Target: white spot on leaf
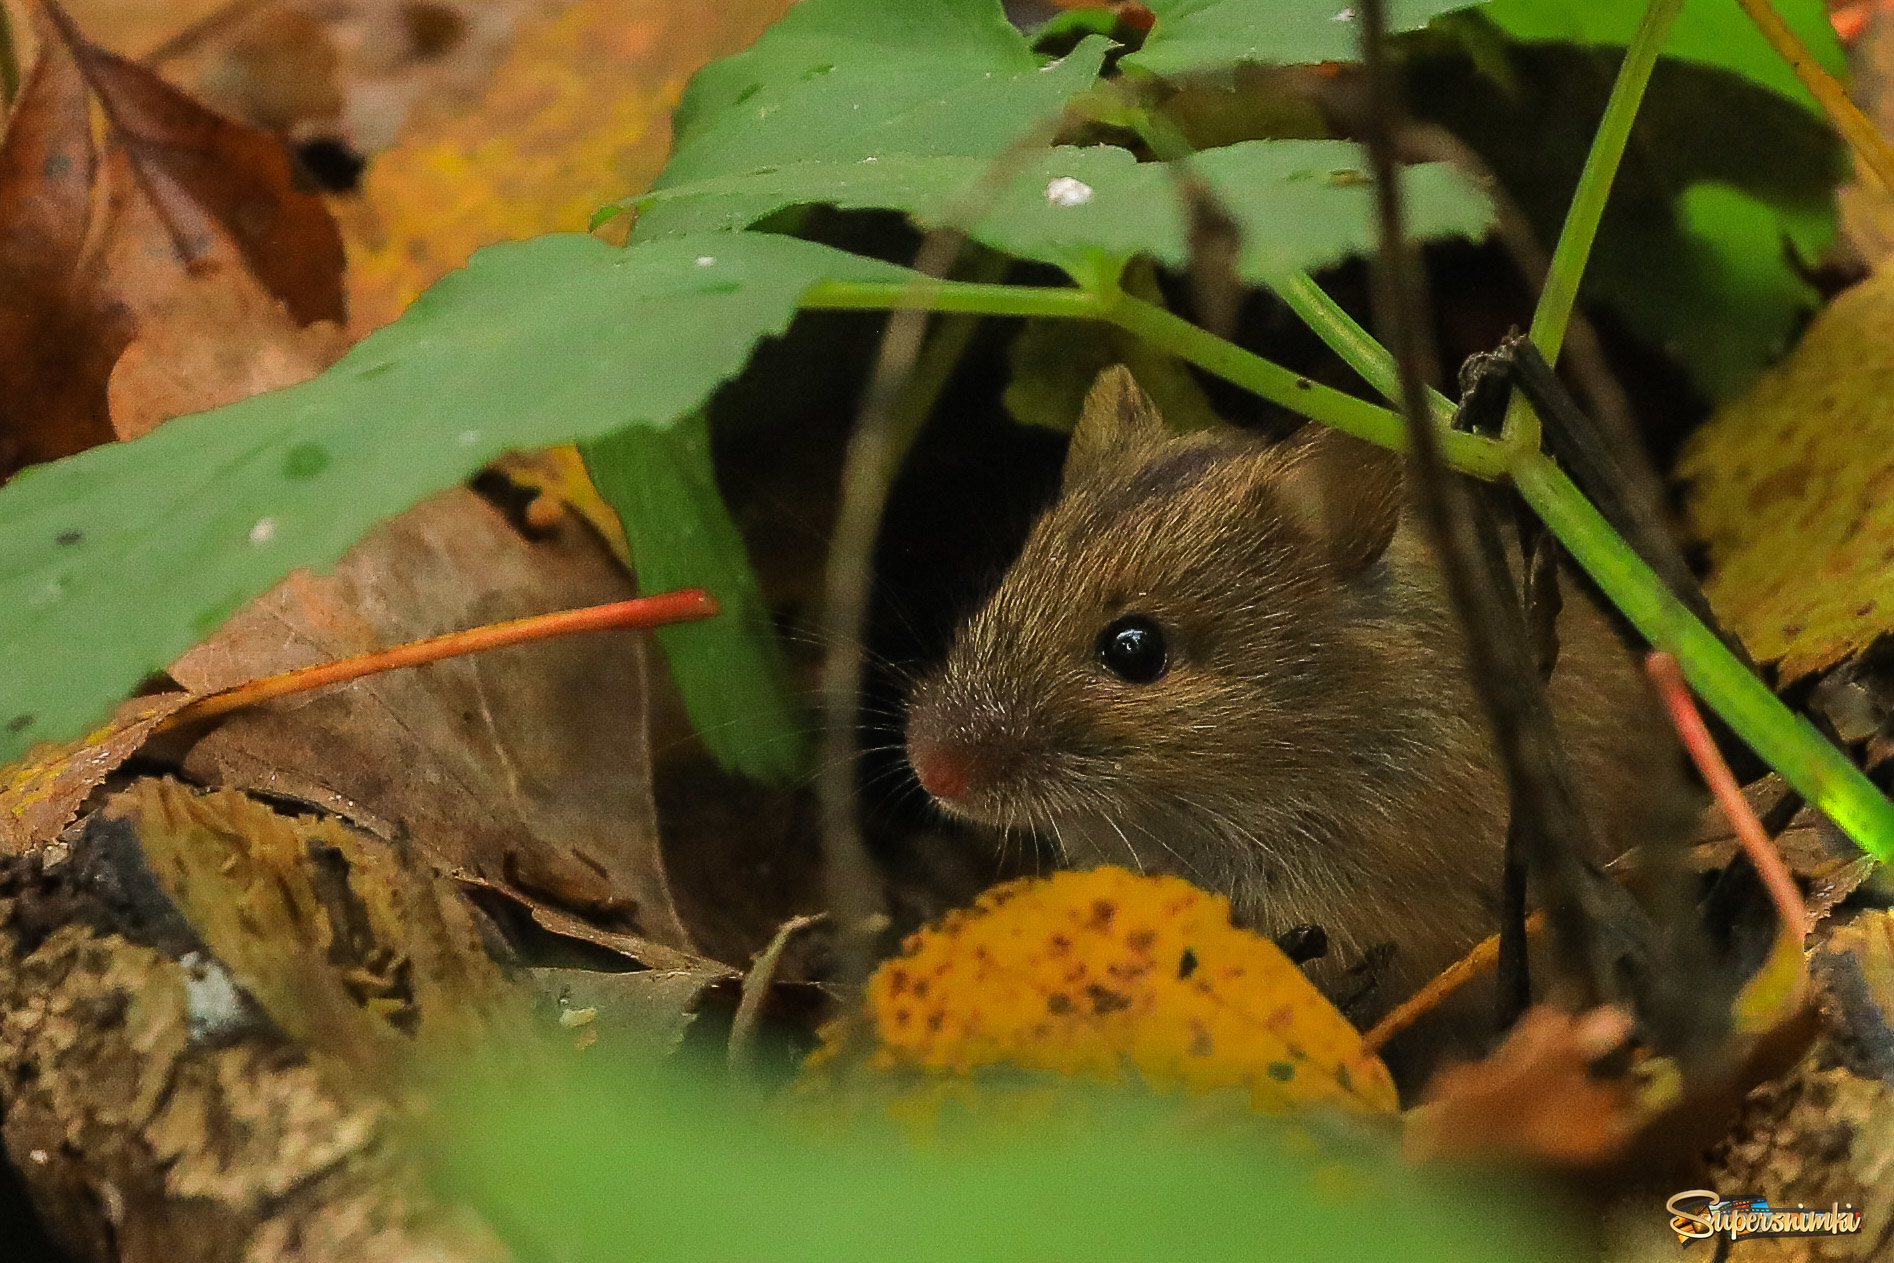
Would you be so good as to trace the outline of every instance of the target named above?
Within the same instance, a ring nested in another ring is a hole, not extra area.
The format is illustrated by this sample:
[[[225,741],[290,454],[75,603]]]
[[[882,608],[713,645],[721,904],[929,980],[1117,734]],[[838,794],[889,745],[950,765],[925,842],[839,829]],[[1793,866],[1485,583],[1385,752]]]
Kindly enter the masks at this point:
[[[276,536],[277,522],[274,517],[266,516],[257,521],[248,533],[249,542],[254,546],[263,546],[272,542]]]
[[[1045,198],[1050,205],[1062,207],[1072,207],[1085,204],[1092,199],[1094,191],[1090,186],[1072,177],[1063,176],[1051,180],[1046,187]]]
[[[1351,8],[1346,8],[1335,15],[1332,20],[1336,22],[1349,22],[1355,19],[1356,13],[1355,9]]]

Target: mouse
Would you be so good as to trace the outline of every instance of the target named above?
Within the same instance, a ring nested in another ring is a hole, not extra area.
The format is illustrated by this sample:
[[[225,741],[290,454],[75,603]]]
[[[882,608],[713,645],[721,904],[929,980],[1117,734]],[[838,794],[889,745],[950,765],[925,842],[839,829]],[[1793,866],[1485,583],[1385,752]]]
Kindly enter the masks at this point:
[[[1311,980],[1352,1020],[1364,1027],[1499,927],[1508,795],[1436,561],[1404,493],[1401,457],[1313,423],[1278,443],[1230,427],[1174,434],[1127,369],[1116,365],[1097,378],[1073,433],[1058,493],[989,597],[961,624],[942,663],[920,675],[908,698],[904,747],[918,782],[939,808],[1002,839],[1024,835],[1044,842],[1064,867],[1118,866],[1178,876],[1230,900],[1233,921],[1295,947]],[[1680,758],[1633,652],[1599,608],[1567,585],[1548,697],[1602,861],[1662,826],[1668,795],[1652,788]],[[1421,1028],[1402,1037],[1430,1061],[1444,1041]]]

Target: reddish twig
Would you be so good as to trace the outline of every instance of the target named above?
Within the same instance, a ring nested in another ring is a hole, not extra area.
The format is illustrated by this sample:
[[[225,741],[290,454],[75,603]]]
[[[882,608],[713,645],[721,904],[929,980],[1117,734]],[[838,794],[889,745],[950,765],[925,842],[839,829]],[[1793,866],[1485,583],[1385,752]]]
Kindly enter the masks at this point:
[[[429,638],[358,656],[266,677],[201,697],[175,712],[157,730],[163,732],[278,698],[386,671],[568,634],[621,629],[641,629],[710,617],[719,611],[716,602],[704,589],[693,588],[609,604],[519,619]]]
[[[1682,742],[1725,815],[1768,892],[1784,927],[1791,927],[1798,939],[1805,938],[1809,919],[1800,892],[1754,811],[1744,798],[1734,776],[1719,752],[1687,689],[1675,657],[1658,650],[1646,656],[1646,670],[1661,697]]]

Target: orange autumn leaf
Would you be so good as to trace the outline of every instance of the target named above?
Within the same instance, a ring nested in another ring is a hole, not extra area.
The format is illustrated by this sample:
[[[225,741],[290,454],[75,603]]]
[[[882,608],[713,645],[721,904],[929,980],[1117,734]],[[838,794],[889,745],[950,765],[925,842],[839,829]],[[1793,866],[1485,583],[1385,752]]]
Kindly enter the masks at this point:
[[[662,165],[668,148],[670,115],[692,73],[705,63],[744,47],[787,7],[786,0],[712,0],[703,4],[655,6],[630,0],[580,0],[548,20],[527,25],[475,110],[436,108],[417,113],[396,149],[376,156],[367,170],[359,201],[343,216],[350,249],[351,328],[363,333],[393,319],[417,294],[484,245],[557,231],[583,231],[598,207],[646,187]]]
[[[1172,877],[1143,877],[1117,867],[1009,882],[907,939],[902,955],[883,964],[869,982],[865,1004],[877,1044],[869,1064],[883,1070],[914,1069],[966,1073],[985,1066],[1008,1065],[1113,1081],[1135,1074],[1151,1085],[1192,1090],[1246,1089],[1255,1109],[1273,1112],[1304,1105],[1337,1104],[1361,1112],[1392,1113],[1397,1107],[1395,1088],[1383,1063],[1363,1048],[1359,1035],[1270,940],[1230,925],[1228,902]]]

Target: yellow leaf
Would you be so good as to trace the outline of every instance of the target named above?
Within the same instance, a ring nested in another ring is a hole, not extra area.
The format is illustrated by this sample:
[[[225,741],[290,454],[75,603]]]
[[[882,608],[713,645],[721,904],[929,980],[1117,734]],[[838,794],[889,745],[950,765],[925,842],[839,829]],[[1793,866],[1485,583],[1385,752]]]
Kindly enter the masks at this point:
[[[484,245],[557,231],[583,231],[597,208],[642,189],[656,176],[669,148],[669,117],[690,75],[705,62],[742,48],[787,7],[787,0],[708,0],[686,5],[653,5],[635,0],[584,0],[522,35],[496,75],[480,108],[470,112],[434,111],[411,122],[403,142],[369,163],[358,204],[339,207],[348,241],[351,325],[359,334],[389,321],[430,284]]]
[[[1113,1082],[1135,1074],[1151,1085],[1207,1092],[1232,1087],[1248,1091],[1253,1108],[1274,1112],[1301,1105],[1332,1104],[1367,1113],[1393,1113],[1398,1104],[1386,1066],[1363,1048],[1359,1035],[1269,940],[1230,925],[1228,902],[1171,877],[1143,877],[1116,867],[1007,883],[907,940],[902,956],[884,963],[869,982],[866,1000],[876,1042],[872,1067],[967,1073],[986,1066],[1009,1065]]]
[[[1696,530],[1710,545],[1713,571],[1706,589],[1717,612],[1761,661],[1778,661],[1784,683],[1837,662],[1894,626],[1894,339],[1894,269],[1883,269],[1820,313],[1794,354],[1745,396],[1726,406],[1697,434],[1680,461],[1679,472],[1692,486],[1691,513]]]

